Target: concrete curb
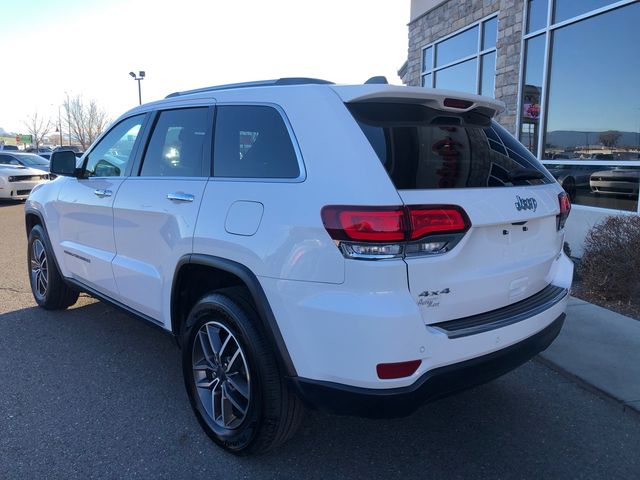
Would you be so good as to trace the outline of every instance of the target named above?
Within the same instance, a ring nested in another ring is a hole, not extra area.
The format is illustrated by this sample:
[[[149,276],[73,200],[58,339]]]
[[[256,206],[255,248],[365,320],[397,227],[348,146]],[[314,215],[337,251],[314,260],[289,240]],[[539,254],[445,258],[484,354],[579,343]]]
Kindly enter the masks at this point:
[[[576,298],[571,298],[567,306],[565,325],[554,343],[536,357],[537,361],[550,368],[589,391],[621,407],[623,411],[640,415],[640,321]]]
[[[606,391],[598,388],[597,386],[576,375],[554,362],[539,355],[533,359],[537,362],[558,373],[569,380],[575,383],[583,389],[592,393],[625,412],[640,418],[640,401],[627,402],[618,398]]]

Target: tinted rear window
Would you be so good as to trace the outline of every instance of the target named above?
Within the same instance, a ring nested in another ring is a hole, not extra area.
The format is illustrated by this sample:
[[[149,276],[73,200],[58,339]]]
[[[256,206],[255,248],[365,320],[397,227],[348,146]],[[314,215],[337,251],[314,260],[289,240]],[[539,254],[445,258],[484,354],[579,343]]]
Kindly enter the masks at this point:
[[[298,162],[292,142],[284,121],[276,109],[266,106],[236,105],[218,106],[216,115],[214,149],[214,176],[219,177],[254,178],[277,178],[288,179],[297,178],[300,173]]]
[[[400,189],[419,189],[496,187],[545,184],[554,182],[553,178],[533,155],[502,127],[481,112],[471,112],[455,114],[413,104],[369,103],[355,103],[348,106],[396,187]]]

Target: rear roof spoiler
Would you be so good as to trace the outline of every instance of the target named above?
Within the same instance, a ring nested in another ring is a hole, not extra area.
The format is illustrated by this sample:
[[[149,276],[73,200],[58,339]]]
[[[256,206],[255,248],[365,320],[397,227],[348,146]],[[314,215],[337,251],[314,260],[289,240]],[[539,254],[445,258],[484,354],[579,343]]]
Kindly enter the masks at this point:
[[[459,113],[478,110],[492,117],[504,110],[505,106],[503,102],[482,96],[453,91],[415,87],[395,86],[379,84],[367,84],[355,86],[331,86],[345,103],[365,102],[388,103],[417,103],[441,110]]]

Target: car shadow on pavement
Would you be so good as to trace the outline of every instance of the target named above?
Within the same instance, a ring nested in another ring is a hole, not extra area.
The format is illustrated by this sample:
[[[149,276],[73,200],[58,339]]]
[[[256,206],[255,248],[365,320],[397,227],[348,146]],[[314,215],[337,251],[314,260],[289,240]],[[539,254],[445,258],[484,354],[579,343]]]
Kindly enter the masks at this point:
[[[638,465],[637,450],[640,445],[640,428],[634,417],[619,415],[614,407],[575,386],[542,365],[532,362],[488,385],[427,405],[406,419],[370,420],[309,412],[297,436],[270,454],[258,457],[236,457],[217,448],[199,428],[184,391],[179,351],[172,337],[97,301],[86,304],[64,311],[52,312],[33,307],[0,315],[0,384],[3,390],[0,400],[0,477],[67,476],[121,477],[126,476],[185,478],[363,478],[521,477],[628,476]]]
[[[5,207],[13,206],[23,204],[26,202],[23,200],[14,200],[0,199],[0,208]]]

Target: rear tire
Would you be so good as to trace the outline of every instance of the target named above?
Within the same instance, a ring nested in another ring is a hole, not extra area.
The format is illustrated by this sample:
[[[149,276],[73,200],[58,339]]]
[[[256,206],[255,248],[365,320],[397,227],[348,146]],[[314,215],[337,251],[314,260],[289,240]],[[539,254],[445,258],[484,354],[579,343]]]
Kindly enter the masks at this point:
[[[304,408],[300,400],[287,385],[273,353],[259,329],[259,319],[252,304],[240,288],[228,288],[211,293],[199,300],[190,312],[182,338],[183,370],[185,384],[191,404],[201,426],[213,441],[226,450],[236,454],[253,454],[264,453],[283,443],[295,434],[303,418]]]
[[[56,265],[48,239],[44,230],[41,225],[35,225],[28,234],[28,271],[32,293],[37,304],[42,307],[50,310],[65,309],[76,303],[79,295],[78,291],[72,288],[65,282]]]

